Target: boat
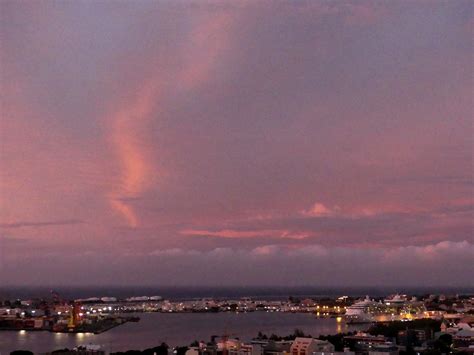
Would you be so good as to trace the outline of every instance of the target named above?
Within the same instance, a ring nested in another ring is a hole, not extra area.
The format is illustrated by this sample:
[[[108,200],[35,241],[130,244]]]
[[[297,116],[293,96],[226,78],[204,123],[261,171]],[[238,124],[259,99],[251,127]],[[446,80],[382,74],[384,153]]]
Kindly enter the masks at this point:
[[[371,300],[368,296],[363,300],[357,302],[346,308],[345,318],[348,323],[360,323],[383,322],[387,322],[399,320],[410,320],[424,318],[426,315],[426,309],[423,303],[413,299],[409,301],[405,296],[396,295],[392,297],[385,299],[384,302]]]
[[[348,323],[370,323],[376,321],[375,316],[379,314],[384,313],[385,307],[383,304],[376,302],[370,299],[368,295],[364,300],[356,302],[352,305],[346,308],[345,318]]]

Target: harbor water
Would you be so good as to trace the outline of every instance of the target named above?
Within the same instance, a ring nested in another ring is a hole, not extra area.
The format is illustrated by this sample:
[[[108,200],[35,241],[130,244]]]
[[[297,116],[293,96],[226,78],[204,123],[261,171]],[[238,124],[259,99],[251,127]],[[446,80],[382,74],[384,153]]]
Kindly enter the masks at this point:
[[[142,350],[146,348],[156,346],[164,342],[172,346],[181,346],[188,345],[195,340],[209,341],[211,336],[227,334],[231,337],[247,341],[255,337],[260,331],[268,335],[275,334],[283,336],[290,334],[297,328],[313,336],[364,329],[367,325],[349,325],[332,318],[318,318],[313,314],[304,313],[258,312],[246,313],[141,313],[137,315],[142,319],[136,323],[130,322],[112,329],[104,333],[96,335],[87,333],[70,334],[54,333],[43,331],[34,332],[20,331],[0,331],[0,355],[9,354],[10,351],[22,349],[31,351],[35,353],[46,352],[64,348],[72,348],[76,346],[91,344],[101,345],[106,352],[123,351],[134,349]]]

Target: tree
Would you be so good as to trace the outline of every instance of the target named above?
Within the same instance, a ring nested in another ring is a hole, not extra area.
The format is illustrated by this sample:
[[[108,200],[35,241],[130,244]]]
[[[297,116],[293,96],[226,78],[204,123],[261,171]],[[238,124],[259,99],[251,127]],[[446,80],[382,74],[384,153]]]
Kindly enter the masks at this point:
[[[278,341],[282,340],[282,337],[279,336],[273,333],[272,333],[269,338],[269,340]]]
[[[152,349],[156,354],[157,355],[168,355],[168,351],[169,347],[166,343],[162,342],[161,345]]]
[[[434,343],[434,350],[438,350],[442,353],[449,353],[451,350],[452,340],[452,336],[449,334],[442,334]]]
[[[318,339],[327,341],[334,345],[335,349],[335,351],[343,351],[344,347],[344,343],[343,340],[344,336],[352,335],[354,333],[338,333],[340,334],[331,335],[323,336],[325,335],[319,336],[319,338]]]
[[[186,346],[183,346],[181,347],[177,347],[175,348],[176,354],[177,355],[185,355],[188,349],[190,349]]]

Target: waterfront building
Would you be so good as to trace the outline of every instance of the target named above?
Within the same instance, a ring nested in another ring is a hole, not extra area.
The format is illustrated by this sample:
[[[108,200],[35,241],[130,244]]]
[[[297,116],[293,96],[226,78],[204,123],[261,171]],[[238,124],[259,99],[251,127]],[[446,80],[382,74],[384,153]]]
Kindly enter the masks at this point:
[[[386,344],[389,340],[385,337],[380,335],[379,336],[375,336],[365,333],[360,332],[354,335],[346,336],[343,339],[344,347],[354,350],[358,353],[366,351],[372,347],[376,345]]]
[[[229,355],[262,355],[262,347],[257,344],[246,344],[236,339],[229,339],[218,344],[218,350],[221,351],[225,349]]]
[[[281,341],[267,340],[252,340],[250,344],[258,346],[257,348],[261,349],[261,355],[290,355],[290,348],[293,342],[285,340]]]
[[[327,341],[311,338],[307,338],[297,337],[293,342],[290,348],[290,355],[311,355],[316,352],[334,352],[334,345]]]

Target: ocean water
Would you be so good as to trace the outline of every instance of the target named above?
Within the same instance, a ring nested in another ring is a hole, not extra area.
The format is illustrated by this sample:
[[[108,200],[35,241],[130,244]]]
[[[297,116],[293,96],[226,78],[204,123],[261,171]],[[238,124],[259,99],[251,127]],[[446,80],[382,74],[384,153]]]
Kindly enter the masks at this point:
[[[311,314],[303,313],[253,312],[249,313],[176,313],[172,314],[162,313],[142,313],[137,315],[142,319],[137,323],[127,323],[101,334],[65,334],[45,332],[7,331],[0,332],[0,355],[9,354],[10,350],[25,349],[38,353],[67,347],[71,348],[78,345],[95,344],[102,345],[106,351],[121,351],[133,349],[138,349],[142,350],[148,347],[156,346],[164,342],[172,346],[183,345],[188,345],[195,340],[209,341],[212,335],[226,335],[248,341],[257,335],[259,331],[268,334],[289,335],[297,328],[313,336],[364,329],[367,325],[348,325],[343,322],[339,323],[333,318],[318,318]]]

